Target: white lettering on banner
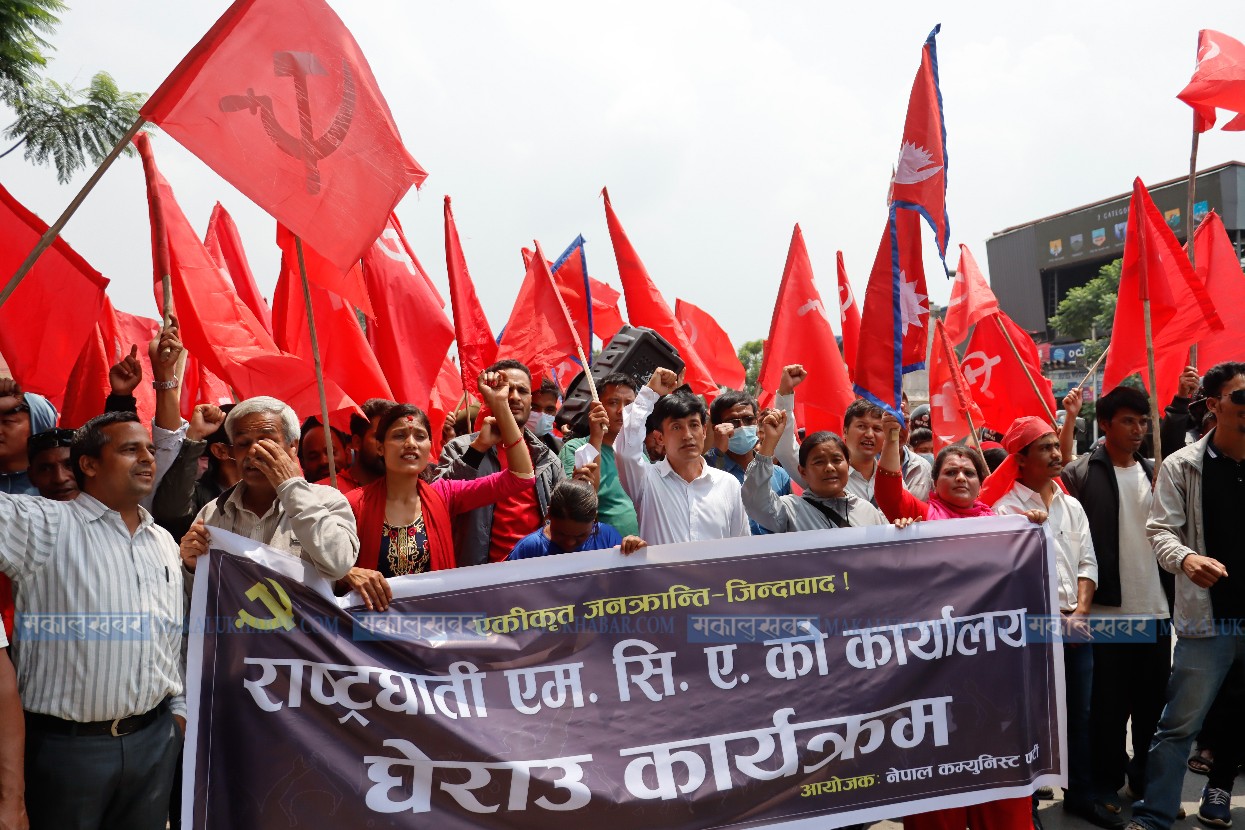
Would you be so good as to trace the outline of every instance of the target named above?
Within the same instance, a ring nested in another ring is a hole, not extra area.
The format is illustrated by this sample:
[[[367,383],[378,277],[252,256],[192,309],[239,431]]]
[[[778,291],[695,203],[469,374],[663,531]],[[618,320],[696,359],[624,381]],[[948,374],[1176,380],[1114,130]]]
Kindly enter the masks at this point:
[[[656,702],[675,694],[671,662],[676,652],[660,652],[657,647],[646,641],[637,639],[628,639],[618,642],[613,649],[613,663],[615,667],[620,700],[627,703],[631,698],[631,685],[635,686],[650,700]],[[656,690],[648,680],[655,675],[659,675],[662,685],[661,691]],[[639,674],[631,675],[629,665],[634,663],[644,664]],[[639,648],[643,653],[626,655],[628,649]]]
[[[897,665],[907,665],[908,653],[926,661],[949,657],[954,654],[969,656],[977,654],[981,645],[989,652],[995,651],[998,641],[1015,648],[1023,648],[1027,642],[1024,626],[1025,608],[959,617],[953,617],[953,606],[944,606],[940,619],[848,630],[842,635],[849,638],[845,647],[848,661],[855,668],[872,669],[889,663],[893,657]],[[912,640],[905,639],[905,632],[915,630],[920,636]],[[1006,626],[999,625],[1000,618],[1008,621]]]
[[[927,727],[932,728],[934,746],[945,746],[948,742],[948,710],[952,696],[913,700],[876,712],[793,724],[794,708],[779,709],[772,717],[775,726],[623,749],[619,754],[623,757],[636,756],[624,770],[624,785],[636,798],[669,800],[697,790],[705,783],[709,766],[718,792],[733,787],[732,768],[755,780],[769,780],[794,775],[801,770],[796,736],[798,732],[818,730],[805,744],[805,751],[819,753],[829,744],[833,747],[821,760],[803,766],[803,773],[813,773],[836,758],[846,760],[878,750],[887,736],[887,715],[905,713],[891,724],[889,734],[893,745],[908,750],[925,741]],[[740,741],[756,741],[757,751],[750,753],[728,752],[727,744]],[[772,760],[777,749],[781,749],[781,759],[777,768],[759,766]],[[708,768],[703,751],[708,748]]]
[[[430,759],[412,742],[400,739],[388,739],[382,745],[399,753],[403,757],[377,755],[364,757],[369,780],[373,782],[365,797],[365,805],[375,812],[389,814],[402,812],[425,813],[430,811],[435,771],[440,770],[465,770],[470,773],[467,781],[458,783],[436,782],[438,789],[450,795],[458,805],[471,812],[485,814],[497,812],[501,804],[485,804],[478,799],[475,792],[491,784],[494,772],[510,771],[511,777],[505,806],[508,811],[527,811],[532,769],[558,769],[563,773],[550,781],[554,788],[568,792],[566,801],[556,802],[543,795],[531,803],[550,811],[571,811],[585,806],[591,801],[591,791],[583,782],[582,764],[592,761],[592,754],[540,760],[492,762],[468,762]],[[412,780],[409,796],[396,801],[391,795],[394,790],[405,789],[405,780]],[[410,770],[405,776],[401,773],[405,766]]]
[[[738,647],[734,644],[707,647],[703,650],[707,658],[710,681],[718,688],[728,690],[735,687],[741,678],[735,678],[725,679],[734,671],[734,650]]]
[[[799,636],[780,639],[765,640],[762,645],[769,647],[766,656],[767,671],[772,678],[791,680],[807,675],[813,669],[814,659],[819,676],[825,676],[829,673],[825,649],[825,641],[828,637],[807,621],[803,621],[798,625],[809,633]],[[805,643],[813,643],[812,651]]]
[[[585,705],[581,685],[580,673],[584,662],[571,663],[509,670],[503,671],[508,683],[511,704],[519,712],[526,715],[535,715],[541,711],[542,705],[554,709],[561,708],[569,698],[572,702],[572,708],[581,708]],[[540,686],[537,675],[542,672],[551,673],[554,677]],[[536,700],[539,692],[539,701],[530,706],[527,701]]]
[[[469,662],[461,661],[451,664],[446,675],[417,675],[377,667],[328,664],[298,659],[249,658],[244,658],[244,664],[262,666],[263,672],[258,679],[243,679],[243,685],[259,708],[266,712],[277,712],[285,706],[298,709],[302,704],[302,682],[305,669],[310,669],[311,679],[309,683],[312,699],[326,706],[339,705],[349,710],[339,721],[353,718],[366,726],[369,721],[358,712],[375,704],[384,710],[406,714],[442,715],[454,719],[461,717],[487,717],[487,710],[481,684],[486,675]],[[288,695],[285,700],[271,698],[265,688],[275,681],[282,666],[289,670]],[[350,696],[350,687],[359,684],[370,684],[374,673],[377,677],[378,691],[373,694],[374,699],[356,700]],[[342,677],[334,677],[334,673],[345,673]]]

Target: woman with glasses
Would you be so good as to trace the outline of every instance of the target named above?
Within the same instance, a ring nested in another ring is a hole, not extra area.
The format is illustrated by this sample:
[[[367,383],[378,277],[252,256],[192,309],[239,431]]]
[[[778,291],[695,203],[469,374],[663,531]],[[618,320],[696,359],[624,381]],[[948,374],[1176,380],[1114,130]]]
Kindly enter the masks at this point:
[[[598,522],[598,494],[592,483],[578,477],[559,483],[551,495],[546,522],[544,526],[518,542],[508,557],[508,561],[574,552],[609,549],[621,546],[623,554],[630,554],[647,544],[637,536],[623,537],[613,526]]]
[[[522,432],[508,404],[509,384],[503,372],[491,372],[480,375],[479,393],[494,415],[486,419],[480,434],[485,441],[499,442],[507,457],[508,469],[475,479],[440,479],[430,482],[424,476],[433,458],[431,424],[425,411],[411,404],[393,406],[378,421],[376,434],[382,443],[385,477],[347,494],[356,519],[360,545],[359,560],[339,584],[360,594],[368,610],[386,610],[393,595],[386,578],[456,567],[451,517],[509,497],[534,486],[534,471]]]

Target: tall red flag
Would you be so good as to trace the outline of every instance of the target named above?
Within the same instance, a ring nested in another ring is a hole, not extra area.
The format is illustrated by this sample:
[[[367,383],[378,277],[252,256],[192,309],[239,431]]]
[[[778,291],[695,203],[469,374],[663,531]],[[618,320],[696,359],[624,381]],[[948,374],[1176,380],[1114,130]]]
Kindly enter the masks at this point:
[[[477,379],[484,369],[497,360],[498,347],[481,306],[466,264],[451,207],[451,198],[447,195],[444,200],[445,239],[447,268],[463,390],[470,394],[476,389]]]
[[[366,60],[350,32],[324,0],[236,0],[140,110],[143,118],[155,123],[344,272],[363,255],[384,229],[387,217],[412,184],[419,186],[427,175],[405,149],[394,119]],[[338,291],[358,307],[365,307],[356,297]]]
[[[105,302],[105,288],[109,283],[58,235],[0,309],[0,350],[13,376],[24,390],[46,396],[57,402],[61,400],[80,353],[93,333]],[[47,225],[19,202],[5,188],[0,189],[0,274],[13,274],[47,229]]]
[[[975,329],[966,347],[961,367],[962,374],[969,385],[973,399],[980,408],[985,425],[998,432],[1006,432],[1017,417],[1035,416],[1051,420],[1056,407],[1050,381],[1041,375],[1040,358],[1032,338],[1004,313],[999,312],[982,321]],[[1000,327],[1005,327],[1016,347],[1014,353]],[[1032,384],[1026,376],[1026,369],[1033,379]],[[1034,393],[1034,382],[1039,390]]]
[[[557,290],[566,307],[577,335],[586,352],[590,347],[598,305],[592,286],[596,281],[587,276],[586,260],[583,237],[579,235],[555,262],[547,263]],[[499,353],[530,363],[533,358],[524,356],[534,335],[526,331],[532,325],[536,299],[536,286],[539,270],[531,268],[532,250],[524,248],[522,252],[525,274],[509,318],[499,340]],[[578,366],[578,357],[572,352],[566,356]],[[622,321],[610,334],[616,333]],[[554,366],[565,362],[560,360]]]
[[[233,398],[227,385],[203,366],[192,354],[188,354],[185,364],[180,401],[180,410],[183,418],[189,421],[196,406],[205,403],[221,406],[232,402]]]
[[[1149,297],[1152,336],[1156,358],[1170,350],[1185,354],[1201,333],[1223,331],[1223,326],[1203,283],[1196,276],[1184,252],[1139,178],[1136,178],[1130,205],[1121,273],[1111,339],[1103,377],[1104,388],[1111,389],[1133,373],[1142,371],[1147,365],[1143,299]],[[1148,386],[1147,372],[1142,376]]]
[[[528,366],[534,378],[543,377],[570,358],[576,358],[584,349],[540,246],[536,242],[534,254],[529,259],[524,285],[530,287],[530,293],[516,304],[516,312],[523,314],[520,319],[512,318],[499,345],[499,353],[521,360]]]
[[[175,200],[171,187],[157,169],[148,149],[144,164],[150,206],[165,233],[170,260],[170,281],[183,344],[206,368],[226,382],[243,398],[269,394],[288,403],[302,417],[320,412],[319,396],[313,366],[299,357],[282,352],[210,256]],[[358,408],[330,379],[325,386],[331,412],[351,412]],[[140,146],[149,139],[142,133],[135,139]]]
[[[428,408],[432,389],[454,337],[453,324],[443,310],[443,304],[418,260],[414,257],[394,216],[385,232],[364,257],[363,269],[370,294],[376,298],[377,318],[368,325],[367,338],[386,377],[396,400]]]
[[[949,220],[946,209],[947,167],[946,133],[939,82],[935,39],[941,25],[932,30],[923,46],[921,62],[911,90],[900,153],[892,180],[891,201],[893,206],[916,210],[924,216],[934,230],[939,254],[945,262],[949,237]]]
[[[626,300],[628,317],[632,325],[650,328],[671,343],[686,363],[684,381],[698,394],[714,394],[717,389],[710,372],[693,347],[632,246],[613,209],[607,190],[603,191],[607,223]]]
[[[229,274],[238,295],[270,333],[272,329],[271,310],[259,290],[245,254],[237,228],[231,217],[218,201],[212,211],[204,241],[205,246],[215,262]]]
[[[989,315],[1000,311],[997,299],[985,279],[967,246],[962,244],[960,261],[953,284],[946,315],[946,332],[952,343],[959,344],[967,338],[972,327]]]
[[[901,418],[902,374],[924,368],[928,333],[927,324],[929,310],[920,239],[920,217],[917,212],[892,206],[887,226],[871,271],[864,304],[855,370],[853,374],[854,386],[857,393]]]
[[[608,342],[626,323],[620,311],[620,302],[621,294],[610,285],[590,277],[588,279],[592,297],[592,331],[602,342]]]
[[[358,403],[374,397],[392,398],[392,391],[362,330],[354,310],[343,298],[320,287],[324,280],[311,280],[312,268],[336,268],[333,264],[318,257],[309,257],[313,250],[304,245],[304,262],[308,271],[308,284],[315,321],[322,368],[325,377],[333,379],[346,395]],[[278,226],[277,242],[282,251],[281,272],[274,294],[273,324],[276,343],[284,351],[314,362],[306,305],[294,237],[288,229]]]
[[[828,314],[814,280],[812,268],[799,224],[794,229],[764,351],[758,385],[768,392],[776,391],[783,366],[800,363],[811,372],[800,388],[798,399],[807,409],[803,426],[809,429],[823,428],[841,432],[844,412],[854,399],[843,358],[838,350]],[[819,411],[823,417],[814,419],[813,409]]]
[[[1177,97],[1195,110],[1195,128],[1199,133],[1208,130],[1216,123],[1216,108],[1223,108],[1239,114],[1245,112],[1245,44],[1222,33],[1212,30],[1200,30],[1199,35],[1197,62],[1192,78]],[[1245,123],[1239,116],[1224,126],[1224,130],[1245,130]]]
[[[861,312],[858,305],[845,268],[842,250],[836,253],[839,304],[843,345],[843,355],[848,367],[849,375],[853,372],[856,363],[861,321]]]
[[[934,337],[931,349],[929,381],[931,423],[935,452],[952,443],[969,435],[975,427],[979,428],[985,422],[981,410],[973,400],[968,384],[961,372],[955,352],[943,322],[935,321]]]
[[[676,298],[675,315],[682,326],[692,346],[703,359],[717,385],[741,391],[745,386],[746,372],[728,335],[711,315],[689,302]]]

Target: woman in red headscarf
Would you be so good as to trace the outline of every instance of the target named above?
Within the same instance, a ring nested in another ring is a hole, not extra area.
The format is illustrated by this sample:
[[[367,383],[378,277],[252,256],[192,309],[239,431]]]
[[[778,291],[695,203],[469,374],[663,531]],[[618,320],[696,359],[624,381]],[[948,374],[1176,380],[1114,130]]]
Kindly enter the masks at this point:
[[[986,464],[979,451],[968,446],[950,445],[938,452],[933,468],[934,488],[927,503],[916,498],[903,487],[898,420],[888,414],[883,417],[884,443],[875,478],[875,498],[878,506],[891,521],[906,519],[916,521],[994,516],[991,506],[979,498],[982,485],[988,474]],[[966,807],[951,808],[905,817],[903,821],[906,830],[1033,830],[1032,798],[1025,796],[998,800]],[[1046,519],[1046,513],[1034,510],[1025,515],[1038,524]]]

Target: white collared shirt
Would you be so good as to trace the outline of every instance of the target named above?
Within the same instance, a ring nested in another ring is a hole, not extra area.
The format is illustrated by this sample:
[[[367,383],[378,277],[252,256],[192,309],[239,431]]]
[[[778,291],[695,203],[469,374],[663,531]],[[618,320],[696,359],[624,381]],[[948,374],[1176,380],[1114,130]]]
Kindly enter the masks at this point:
[[[21,699],[24,709],[78,722],[101,721],[145,713],[172,695],[171,711],[184,716],[182,634],[184,598],[178,543],[140,507],[141,524],[132,536],[120,514],[83,492],[75,500],[63,502],[28,496],[0,496],[0,569],[14,581],[16,613],[13,643]]]
[[[666,459],[651,465],[644,458],[645,423],[659,397],[650,387],[643,387],[634,402],[623,410],[623,425],[614,443],[615,458],[621,483],[635,505],[641,537],[651,545],[709,540],[750,535],[739,482],[730,474],[703,462],[699,475],[689,483],[676,473]]]
[[[1055,539],[1060,608],[1064,611],[1075,611],[1077,604],[1079,579],[1086,578],[1097,584],[1097,561],[1087,516],[1081,504],[1056,485],[1055,494],[1048,509],[1040,495],[1017,480],[1012,489],[993,506],[996,514],[1022,514],[1029,510],[1038,509],[1048,513],[1047,522]]]

